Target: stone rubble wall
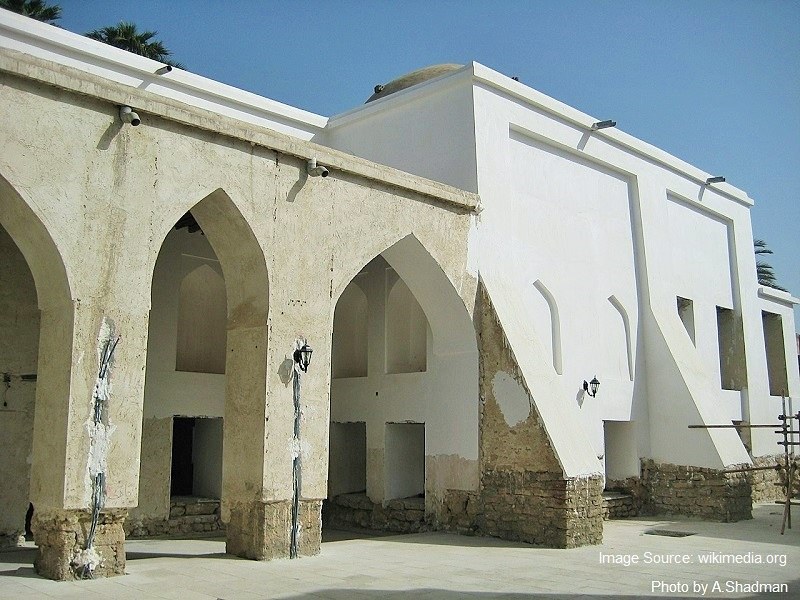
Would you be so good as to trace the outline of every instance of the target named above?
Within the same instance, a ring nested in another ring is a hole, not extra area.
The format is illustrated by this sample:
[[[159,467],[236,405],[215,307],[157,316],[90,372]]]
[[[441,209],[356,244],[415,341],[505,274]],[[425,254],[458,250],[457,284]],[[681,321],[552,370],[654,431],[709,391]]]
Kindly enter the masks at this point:
[[[631,495],[623,493],[613,492],[603,492],[603,499],[602,512],[604,520],[619,519],[634,517],[638,516],[639,510],[635,498]]]
[[[700,518],[713,521],[732,522],[752,518],[751,487],[746,473],[725,473],[721,470],[698,467],[657,463],[648,459],[642,461],[642,479],[647,490],[647,502],[644,508],[647,514],[679,515]]]
[[[583,479],[568,479],[546,472],[508,472],[491,471],[484,473],[482,498],[483,506],[477,529],[485,535],[551,547],[567,548],[602,543],[602,480],[599,476]]]
[[[390,500],[384,505],[374,503],[364,494],[353,493],[339,495],[323,503],[323,525],[335,528],[348,528],[353,527],[402,533],[413,533],[434,529],[426,519],[424,498],[411,498]]]
[[[771,456],[757,457],[753,459],[754,466],[775,466],[776,469],[753,471],[747,475],[752,489],[752,498],[754,503],[780,501],[785,501],[786,471],[784,467],[785,459],[783,454],[778,454]],[[796,471],[793,483],[793,496],[797,497],[800,493],[800,472]]]
[[[174,498],[171,502],[169,518],[165,519],[152,518],[130,519],[125,522],[125,535],[130,538],[160,536],[171,536],[185,534],[198,534],[214,532],[224,532],[225,527],[220,518],[220,500],[185,498]]]

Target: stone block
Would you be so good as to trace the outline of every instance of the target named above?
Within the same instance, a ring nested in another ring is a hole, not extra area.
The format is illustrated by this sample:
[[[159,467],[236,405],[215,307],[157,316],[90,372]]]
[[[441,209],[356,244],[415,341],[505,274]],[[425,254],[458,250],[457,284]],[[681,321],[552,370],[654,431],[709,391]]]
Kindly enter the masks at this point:
[[[86,551],[86,543],[91,525],[91,516],[90,511],[66,510],[36,512],[32,525],[38,550],[34,566],[38,574],[48,578],[58,580],[72,580],[87,577],[104,577],[124,574],[125,567],[124,530],[123,524],[127,513],[121,510],[109,511],[101,513],[92,548]]]

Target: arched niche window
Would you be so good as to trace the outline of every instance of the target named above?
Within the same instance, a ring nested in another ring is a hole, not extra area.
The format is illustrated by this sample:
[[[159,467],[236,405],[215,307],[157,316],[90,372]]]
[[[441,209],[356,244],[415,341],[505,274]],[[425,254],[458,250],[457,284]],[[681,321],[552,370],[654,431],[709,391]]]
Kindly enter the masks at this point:
[[[427,370],[427,339],[429,327],[426,316],[410,289],[392,268],[386,271],[386,287],[388,291],[386,301],[386,373],[402,373],[423,372]]]
[[[367,377],[368,367],[368,301],[365,294],[356,282],[352,281],[343,292],[338,301],[335,309],[333,329],[332,378]]]
[[[199,372],[221,374],[225,374],[227,309],[224,279],[209,265],[204,264],[196,268],[186,275],[180,284],[177,326],[176,371]]]

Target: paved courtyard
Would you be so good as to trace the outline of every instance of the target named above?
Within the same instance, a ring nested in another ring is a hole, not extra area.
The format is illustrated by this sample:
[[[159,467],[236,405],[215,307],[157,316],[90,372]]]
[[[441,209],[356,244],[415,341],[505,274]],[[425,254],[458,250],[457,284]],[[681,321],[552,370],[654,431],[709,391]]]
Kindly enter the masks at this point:
[[[779,535],[782,507],[765,504],[754,508],[754,520],[731,524],[678,520],[637,519],[606,522],[603,545],[569,550],[544,549],[492,539],[436,533],[362,537],[343,531],[328,532],[320,556],[260,563],[226,556],[222,539],[154,540],[127,541],[127,575],[109,579],[72,582],[52,582],[36,576],[31,565],[35,551],[31,548],[0,552],[0,600],[36,598],[226,600],[280,598],[378,599],[413,598],[570,598],[582,595],[605,598],[648,596],[675,598],[698,596],[720,597],[800,598],[800,511],[795,510],[795,528]],[[788,593],[765,591],[753,592],[755,584],[787,584]],[[693,534],[685,537],[646,534],[653,530]]]

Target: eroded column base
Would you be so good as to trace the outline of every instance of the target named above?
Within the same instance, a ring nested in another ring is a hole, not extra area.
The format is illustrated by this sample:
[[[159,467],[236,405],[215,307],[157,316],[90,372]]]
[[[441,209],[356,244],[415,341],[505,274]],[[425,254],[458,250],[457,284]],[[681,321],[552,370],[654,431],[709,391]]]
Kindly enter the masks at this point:
[[[292,505],[288,499],[283,501],[236,503],[230,507],[230,520],[227,526],[226,551],[230,554],[254,560],[266,560],[289,557]],[[301,524],[298,551],[299,556],[311,556],[319,553],[321,541],[321,500],[302,500],[300,507],[300,520]]]
[[[91,515],[90,511],[74,510],[61,510],[57,511],[37,512],[34,516],[32,527],[38,552],[34,565],[36,572],[45,577],[55,580],[68,580],[106,577],[125,574],[125,538],[123,526],[127,511],[123,510],[105,511],[101,513],[97,526],[92,550],[85,550],[87,537],[91,527]]]

